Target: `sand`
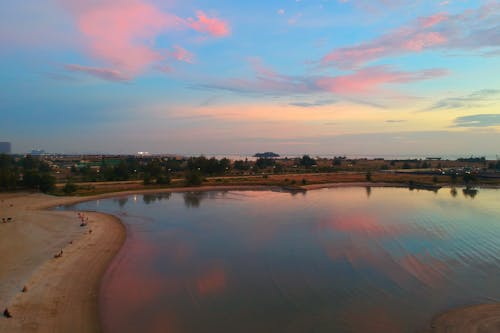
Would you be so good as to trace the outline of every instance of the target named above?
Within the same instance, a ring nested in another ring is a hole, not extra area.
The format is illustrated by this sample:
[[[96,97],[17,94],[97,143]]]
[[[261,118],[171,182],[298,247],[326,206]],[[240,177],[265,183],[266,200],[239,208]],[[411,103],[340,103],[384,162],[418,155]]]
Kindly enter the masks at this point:
[[[84,213],[89,219],[88,227],[80,227],[80,222],[75,212],[60,212],[45,210],[56,205],[76,203],[82,201],[141,193],[222,190],[268,190],[273,188],[266,186],[229,186],[223,187],[180,188],[174,189],[133,191],[100,195],[89,197],[56,197],[40,194],[0,194],[0,311],[8,307],[13,317],[9,318],[0,317],[0,332],[66,332],[85,333],[101,331],[98,304],[100,282],[108,266],[125,241],[126,230],[123,224],[115,217],[99,213]],[[449,311],[439,315],[433,320],[427,333],[500,332],[500,304],[483,304]],[[1,223],[1,218],[11,217],[13,222]],[[52,256],[62,250],[64,255],[57,259]],[[309,186],[308,189],[326,187],[322,186]],[[23,286],[27,286],[27,292],[22,292]],[[363,183],[357,186],[367,186]]]
[[[439,315],[432,322],[431,329],[426,333],[495,333],[500,332],[500,304],[485,304],[455,309],[454,309]]]
[[[73,212],[58,212],[41,210],[41,208],[61,203],[74,201],[73,198],[57,198],[39,194],[26,194],[22,195],[0,195],[0,217],[11,217],[14,221],[4,224],[0,222],[0,251],[2,258],[0,262],[0,303],[1,311],[8,306],[13,318],[0,317],[0,332],[100,332],[100,324],[98,308],[98,297],[100,281],[108,265],[125,240],[125,228],[115,217],[97,213],[85,213],[90,218],[87,227],[81,227],[77,214]],[[63,249],[63,256],[56,259],[52,257]],[[27,286],[27,292],[22,292],[23,286]]]

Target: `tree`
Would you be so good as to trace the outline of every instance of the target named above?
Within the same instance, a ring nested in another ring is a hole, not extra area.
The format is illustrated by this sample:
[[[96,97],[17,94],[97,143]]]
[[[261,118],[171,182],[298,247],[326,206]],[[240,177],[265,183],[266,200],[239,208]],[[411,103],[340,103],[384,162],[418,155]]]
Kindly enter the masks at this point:
[[[156,179],[156,183],[160,185],[167,185],[171,183],[171,179],[169,175],[167,174],[165,175],[159,175]]]
[[[303,156],[300,161],[300,165],[307,167],[312,167],[310,166],[316,165],[316,161],[313,159],[308,155],[303,155]]]
[[[53,191],[55,188],[56,178],[49,174],[49,173],[45,173],[40,176],[39,185],[39,187],[40,191],[45,193]]]
[[[462,177],[464,182],[467,184],[476,180],[476,177],[475,176],[471,174],[465,173]]]
[[[275,165],[275,161],[274,159],[264,158],[260,158],[256,160],[255,166],[260,169],[264,169],[268,167],[271,167]]]
[[[63,188],[63,192],[68,195],[73,193],[77,191],[78,187],[75,183],[70,180],[69,179]]]
[[[191,186],[197,186],[202,184],[203,180],[201,173],[197,171],[188,171],[185,176],[186,181],[186,185]]]
[[[145,172],[143,176],[143,181],[144,185],[150,185],[152,181],[152,178],[150,173],[149,172]]]
[[[250,169],[250,163],[249,165],[248,160],[242,161],[244,160],[238,160],[234,162],[234,169],[244,171],[246,171]]]
[[[366,181],[372,181],[372,175],[370,171],[369,170],[366,174]]]
[[[39,188],[40,180],[40,175],[37,170],[32,169],[26,170],[25,168],[23,175],[23,185],[29,188],[35,189]]]

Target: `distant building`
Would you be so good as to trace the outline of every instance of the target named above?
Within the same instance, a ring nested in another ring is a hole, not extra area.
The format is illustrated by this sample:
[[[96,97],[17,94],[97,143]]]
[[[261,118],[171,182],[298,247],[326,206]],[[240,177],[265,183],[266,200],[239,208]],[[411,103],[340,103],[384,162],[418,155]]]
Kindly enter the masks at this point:
[[[10,154],[11,152],[11,143],[9,142],[0,142],[0,154]]]
[[[30,155],[35,156],[41,156],[46,155],[46,154],[45,150],[41,149],[35,149],[31,150],[31,151]]]

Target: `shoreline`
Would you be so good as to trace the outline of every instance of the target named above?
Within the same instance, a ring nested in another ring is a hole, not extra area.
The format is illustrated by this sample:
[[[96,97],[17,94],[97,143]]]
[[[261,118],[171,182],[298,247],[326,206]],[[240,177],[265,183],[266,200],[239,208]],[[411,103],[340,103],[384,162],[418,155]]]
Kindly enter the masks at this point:
[[[84,213],[88,220],[88,226],[81,227],[76,212],[62,212],[46,210],[45,207],[52,207],[68,201],[68,198],[56,198],[41,194],[16,194],[12,196],[0,194],[2,216],[6,213],[13,217],[13,222],[0,225],[0,247],[4,256],[12,259],[0,268],[0,300],[1,312],[7,306],[13,318],[0,317],[0,332],[73,332],[78,333],[102,331],[99,315],[98,302],[101,280],[112,260],[122,247],[126,238],[125,226],[118,218],[105,214],[93,212]],[[53,257],[60,252],[64,254],[59,258]],[[25,251],[18,253],[19,247]],[[21,291],[26,287],[26,292]]]
[[[113,192],[87,196],[72,196],[58,197],[35,193],[0,193],[1,205],[2,209],[12,203],[14,207],[8,208],[18,221],[13,222],[20,224],[25,223],[44,228],[57,222],[62,225],[73,224],[69,229],[61,227],[59,231],[55,232],[53,238],[59,241],[56,245],[64,244],[64,257],[57,259],[48,256],[49,252],[54,252],[54,246],[46,248],[42,253],[45,257],[31,260],[29,268],[23,271],[19,268],[28,259],[22,258],[24,262],[12,265],[11,275],[4,284],[7,274],[0,269],[0,308],[8,307],[14,318],[0,318],[0,331],[17,332],[102,332],[102,325],[99,309],[99,296],[103,278],[107,270],[126,242],[126,226],[120,219],[112,215],[94,212],[84,212],[89,218],[89,228],[80,229],[74,227],[78,220],[75,212],[56,212],[48,209],[62,205],[71,205],[81,202],[139,194],[177,192],[268,190],[293,191],[279,186],[257,185],[212,186],[161,188]],[[448,310],[434,317],[426,333],[455,332],[468,332],[480,328],[492,328],[491,332],[500,331],[500,304],[483,304]],[[347,187],[382,187],[409,188],[408,184],[400,183],[387,183],[357,182],[355,183],[336,183],[314,184],[296,187],[300,191]],[[57,239],[63,232],[68,232],[71,243],[64,237]],[[500,189],[498,186],[478,186],[478,188],[487,188]],[[20,292],[23,285],[29,289],[26,293]],[[442,188],[452,188],[456,186],[446,185]],[[458,184],[457,188],[466,187]],[[5,209],[1,210],[3,216]],[[3,230],[5,225],[0,225]]]

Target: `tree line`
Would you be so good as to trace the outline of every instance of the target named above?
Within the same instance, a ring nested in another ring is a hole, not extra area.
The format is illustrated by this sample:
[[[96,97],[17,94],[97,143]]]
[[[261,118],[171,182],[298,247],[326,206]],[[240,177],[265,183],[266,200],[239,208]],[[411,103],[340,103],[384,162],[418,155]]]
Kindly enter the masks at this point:
[[[0,190],[30,189],[39,190],[43,192],[49,192],[54,190],[56,181],[49,164],[42,160],[29,156],[18,158],[10,155],[0,154]]]

